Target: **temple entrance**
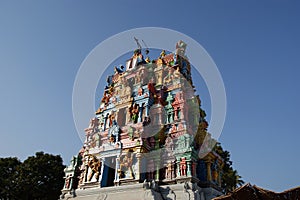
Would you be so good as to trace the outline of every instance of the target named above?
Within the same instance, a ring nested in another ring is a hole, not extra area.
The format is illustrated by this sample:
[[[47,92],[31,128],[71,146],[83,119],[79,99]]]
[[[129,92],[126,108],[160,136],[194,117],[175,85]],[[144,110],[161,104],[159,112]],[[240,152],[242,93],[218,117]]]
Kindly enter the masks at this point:
[[[103,174],[101,182],[101,187],[115,186],[114,185],[115,169],[116,163],[115,165],[116,157],[116,156],[112,157],[105,158],[105,163],[103,171]]]

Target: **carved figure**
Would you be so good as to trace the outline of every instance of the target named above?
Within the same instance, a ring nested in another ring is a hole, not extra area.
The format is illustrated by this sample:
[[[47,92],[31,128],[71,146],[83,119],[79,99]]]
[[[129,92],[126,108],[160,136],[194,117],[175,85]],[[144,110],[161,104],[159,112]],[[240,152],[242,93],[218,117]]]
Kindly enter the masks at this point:
[[[156,91],[154,82],[153,77],[148,84],[148,89],[149,91],[151,96],[155,98],[156,98]]]
[[[183,124],[181,123],[179,123],[178,128],[178,130],[183,130],[184,128]]]
[[[185,52],[187,44],[185,43],[181,40],[177,42],[176,45],[176,55],[183,56],[185,55]]]
[[[176,78],[180,78],[181,74],[180,72],[180,68],[178,66],[177,68],[174,72],[174,77]]]
[[[172,175],[172,162],[168,162],[166,170],[166,178],[168,179],[172,179],[173,178]]]
[[[88,158],[88,162],[87,164],[90,170],[90,171],[87,177],[87,181],[91,181],[94,176],[97,181],[98,181],[101,167],[101,163],[95,156],[91,155],[89,155]]]
[[[180,172],[181,176],[186,176],[186,167],[187,169],[186,163],[186,159],[185,158],[181,158],[180,167]]]
[[[160,58],[164,58],[166,54],[165,50],[162,50],[161,54],[160,52]]]
[[[134,104],[133,106],[129,108],[130,115],[131,117],[131,121],[134,123],[136,123],[138,118],[139,110],[139,108],[137,104]]]
[[[69,175],[66,177],[65,184],[65,188],[68,189],[70,188],[70,179],[71,179]]]
[[[145,61],[146,63],[150,63],[151,61],[149,57],[146,57]]]
[[[143,93],[143,89],[140,87],[138,90],[138,94],[140,97]]]
[[[175,124],[172,124],[172,126],[170,130],[170,133],[173,133],[177,131],[177,128]]]
[[[165,76],[163,80],[165,81],[163,82],[167,84],[170,83],[173,79],[174,77],[172,68],[169,68],[168,70],[168,74]]]
[[[131,177],[129,178],[133,178],[132,161],[133,163],[133,154],[129,152],[128,151],[127,155],[124,156],[120,161],[120,169],[118,170],[119,172],[119,178],[124,178],[125,176],[125,174],[124,173],[129,170],[130,174]]]
[[[113,111],[109,116],[109,127],[113,126],[111,125],[116,125],[115,114]]]

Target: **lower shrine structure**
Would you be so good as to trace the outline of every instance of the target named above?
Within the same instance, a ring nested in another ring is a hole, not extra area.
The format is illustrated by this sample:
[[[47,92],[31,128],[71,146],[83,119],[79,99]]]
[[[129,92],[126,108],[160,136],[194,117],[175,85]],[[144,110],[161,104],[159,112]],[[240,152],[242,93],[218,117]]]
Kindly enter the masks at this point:
[[[65,182],[60,199],[128,199],[132,200],[151,199],[171,200],[176,199],[191,199],[206,200],[222,195],[221,182],[223,160],[214,150],[206,154],[200,153],[200,148],[205,149],[213,139],[206,140],[211,137],[207,130],[208,124],[205,118],[206,114],[201,108],[201,102],[199,96],[195,94],[191,73],[191,66],[185,53],[187,45],[182,41],[178,41],[174,53],[168,53],[164,51],[153,60],[148,57],[144,58],[141,47],[134,51],[132,56],[124,65],[115,67],[113,74],[107,78],[107,82],[99,107],[85,132],[85,142],[78,155],[73,158],[70,165],[65,168]],[[148,49],[144,55],[148,56]]]

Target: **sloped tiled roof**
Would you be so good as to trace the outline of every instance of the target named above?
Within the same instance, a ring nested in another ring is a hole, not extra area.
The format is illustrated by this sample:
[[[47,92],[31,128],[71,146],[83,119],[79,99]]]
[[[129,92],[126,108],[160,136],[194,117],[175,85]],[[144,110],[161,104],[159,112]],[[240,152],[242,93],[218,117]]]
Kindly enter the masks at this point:
[[[254,185],[253,187],[250,183],[248,183],[238,188],[229,194],[212,199],[215,200],[300,200],[300,187],[295,188],[279,193],[278,193],[261,188]]]

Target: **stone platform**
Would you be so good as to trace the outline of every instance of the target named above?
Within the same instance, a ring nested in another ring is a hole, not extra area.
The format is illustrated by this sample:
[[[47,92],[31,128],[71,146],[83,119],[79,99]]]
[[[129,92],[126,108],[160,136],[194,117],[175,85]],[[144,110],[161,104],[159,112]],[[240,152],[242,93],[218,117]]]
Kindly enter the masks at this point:
[[[148,200],[208,200],[217,197],[223,194],[213,188],[201,188],[195,184],[191,183],[186,183],[167,185],[159,186],[154,182],[146,182],[132,185],[125,185],[110,187],[101,188],[77,189],[73,194],[67,193],[62,199],[87,200]]]

